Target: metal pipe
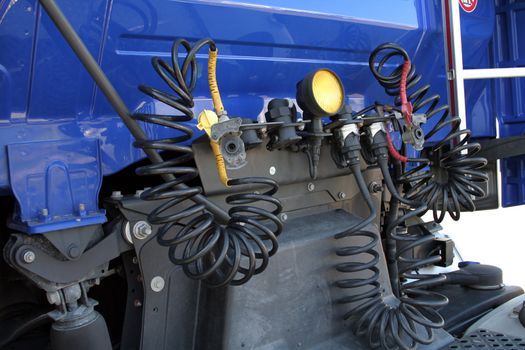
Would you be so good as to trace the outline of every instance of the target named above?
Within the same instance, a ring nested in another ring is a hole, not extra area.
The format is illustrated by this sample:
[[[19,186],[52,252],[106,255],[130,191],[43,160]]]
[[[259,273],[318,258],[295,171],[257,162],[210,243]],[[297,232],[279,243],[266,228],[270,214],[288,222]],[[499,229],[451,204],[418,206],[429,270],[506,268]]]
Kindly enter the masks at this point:
[[[464,70],[464,79],[468,80],[477,79],[485,79],[508,78],[512,78],[525,77],[525,67],[513,67],[511,68],[503,68],[481,69],[468,69]]]
[[[115,111],[120,117],[131,133],[136,140],[141,141],[146,139],[145,133],[131,116],[129,111],[120,96],[115,89],[72,26],[54,0],[39,0],[40,4],[42,5],[80,61],[104,94]],[[197,203],[202,204],[222,222],[226,222],[230,219],[228,213],[201,195],[197,195],[190,198]],[[146,149],[144,151],[153,164],[163,162],[162,156],[154,150]],[[169,181],[176,178],[170,174],[166,174],[162,176],[165,181]],[[188,188],[185,184],[180,184],[174,187],[180,189]]]
[[[453,63],[453,76],[455,87],[456,115],[461,117],[460,129],[466,129],[466,106],[464,82],[464,69],[462,51],[461,21],[460,19],[461,13],[459,1],[454,0],[449,0],[449,8],[451,31],[451,40]]]

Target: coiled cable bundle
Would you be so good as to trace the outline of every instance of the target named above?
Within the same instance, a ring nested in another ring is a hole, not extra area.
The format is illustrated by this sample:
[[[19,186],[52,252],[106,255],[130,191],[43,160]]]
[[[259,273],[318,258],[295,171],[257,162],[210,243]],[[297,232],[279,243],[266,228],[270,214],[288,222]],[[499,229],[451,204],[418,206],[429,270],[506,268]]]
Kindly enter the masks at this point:
[[[144,122],[163,126],[177,130],[181,135],[168,138],[135,142],[135,146],[140,148],[174,152],[179,155],[164,162],[140,167],[135,171],[140,175],[158,175],[171,174],[177,177],[173,180],[163,183],[145,191],[141,195],[142,200],[166,200],[148,215],[148,220],[151,224],[160,225],[157,234],[157,240],[160,245],[169,247],[169,258],[172,263],[182,266],[185,273],[190,278],[203,281],[210,287],[243,284],[267,267],[269,258],[276,253],[278,246],[276,237],[282,232],[282,224],[278,217],[282,209],[281,202],[272,196],[278,191],[278,184],[271,179],[254,177],[229,180],[228,186],[245,186],[270,188],[263,192],[243,192],[230,195],[225,200],[231,206],[229,212],[230,218],[226,225],[219,225],[211,213],[205,211],[204,205],[190,202],[192,197],[202,193],[202,188],[193,186],[182,190],[174,188],[179,184],[186,183],[198,177],[198,169],[186,164],[193,160],[193,149],[181,143],[191,139],[193,135],[192,128],[181,123],[194,119],[192,108],[194,104],[192,92],[195,87],[197,78],[197,67],[196,54],[203,46],[210,46],[209,64],[213,69],[209,70],[210,86],[214,102],[218,97],[218,88],[215,79],[215,62],[217,55],[216,44],[210,39],[202,39],[192,47],[187,40],[179,39],[174,42],[171,52],[171,65],[158,57],[152,58],[152,65],[156,72],[175,94],[171,94],[149,86],[142,85],[138,88],[147,95],[180,111],[182,116],[136,113],[133,118]],[[181,46],[187,53],[181,66],[179,62],[179,50]]]
[[[395,233],[396,228],[410,218],[420,214],[426,209],[424,205],[399,217],[392,218],[386,228],[389,272],[394,295],[383,295],[379,280],[380,272],[377,266],[379,262],[378,244],[379,234],[364,228],[376,218],[376,209],[361,173],[358,163],[351,168],[357,184],[370,212],[369,216],[358,224],[337,235],[337,239],[349,238],[353,240],[366,239],[365,243],[359,246],[350,246],[338,249],[335,254],[342,257],[348,257],[354,260],[338,264],[335,268],[341,273],[352,274],[352,278],[345,278],[335,282],[339,288],[353,290],[352,294],[341,299],[340,304],[350,304],[351,308],[343,318],[351,320],[355,334],[364,337],[371,348],[394,349],[415,349],[418,344],[430,344],[434,338],[433,330],[444,327],[444,320],[435,309],[447,304],[448,300],[445,296],[424,289],[424,284],[437,282],[442,277],[426,276],[409,273],[415,268],[435,261],[435,257],[423,260],[403,258],[403,253],[407,250],[426,243],[426,239],[416,239],[412,236]],[[397,240],[409,241],[408,245],[398,252],[397,247]],[[412,282],[401,284],[399,276],[412,279]],[[399,261],[409,264],[398,272]],[[393,197],[392,204],[397,207],[398,200]],[[355,277],[358,272],[365,277]]]
[[[486,194],[479,184],[488,181],[488,175],[481,170],[487,163],[486,159],[474,156],[480,149],[479,143],[469,141],[471,132],[467,129],[460,130],[460,116],[450,117],[448,104],[439,106],[440,96],[436,95],[427,96],[431,85],[425,85],[412,92],[406,92],[410,89],[415,89],[422,76],[416,73],[416,66],[412,64],[406,51],[398,45],[393,43],[386,43],[377,47],[371,54],[369,61],[370,68],[373,74],[389,95],[396,96],[395,104],[402,107],[407,126],[411,127],[412,113],[420,112],[425,114],[427,120],[437,119],[437,121],[425,136],[425,146],[428,146],[432,137],[449,127],[448,133],[440,140],[431,145],[428,160],[422,161],[418,159],[419,164],[395,179],[400,183],[408,185],[410,189],[406,192],[406,197],[415,201],[425,203],[429,210],[432,210],[435,222],[442,222],[447,212],[453,220],[459,220],[461,210],[475,211],[475,205],[471,197],[482,197]],[[401,58],[404,62],[388,73],[384,73],[385,67],[393,65],[392,61]],[[401,160],[410,162],[410,158],[400,157]]]

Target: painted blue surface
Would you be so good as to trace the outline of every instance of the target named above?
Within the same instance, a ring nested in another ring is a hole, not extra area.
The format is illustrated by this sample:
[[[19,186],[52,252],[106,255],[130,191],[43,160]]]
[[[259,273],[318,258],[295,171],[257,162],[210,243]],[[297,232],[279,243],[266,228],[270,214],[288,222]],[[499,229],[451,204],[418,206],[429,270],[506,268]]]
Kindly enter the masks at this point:
[[[78,1],[58,0],[59,4],[132,111],[171,113],[170,108],[151,100],[138,91],[137,86],[142,83],[166,89],[149,64],[152,56],[168,57],[172,41],[180,36],[194,41],[204,37],[211,37],[217,42],[219,50],[218,79],[226,108],[230,114],[254,118],[263,115],[268,100],[278,97],[294,98],[296,82],[312,70],[322,67],[330,68],[342,77],[349,101],[355,109],[377,101],[392,101],[373,78],[368,68],[368,57],[371,50],[385,41],[397,42],[407,49],[425,80],[446,100],[446,86],[441,13],[441,2],[437,0],[354,0],[340,1],[256,0],[234,1],[189,0],[181,1],[153,0],[110,0]],[[54,140],[99,140],[101,175],[109,175],[142,158],[142,152],[133,148],[131,136],[35,0],[0,1],[0,46],[9,50],[0,50],[0,143],[4,146],[18,143]],[[494,19],[494,6],[488,1],[480,1],[476,12],[463,15],[465,61],[476,67],[487,65],[486,54]],[[490,85],[484,82],[476,82],[468,88],[469,124],[477,137],[495,136],[494,115],[490,99]],[[202,77],[196,87],[196,112],[211,107],[205,76],[205,52],[198,58]],[[0,151],[0,187],[9,192],[19,174],[10,177],[6,153]],[[172,131],[165,128],[147,125],[146,132],[153,138],[172,135]]]
[[[495,67],[525,67],[525,61],[525,14],[525,1],[498,0],[496,9],[498,26],[494,36],[495,42],[493,56]],[[525,135],[525,78],[517,78],[515,79],[502,79],[495,81],[496,103],[500,128],[500,137]],[[509,206],[525,204],[525,156],[520,156],[501,161],[502,184],[502,206]]]
[[[98,196],[102,179],[98,140],[80,138],[75,140],[57,141],[46,141],[10,144],[7,148],[12,190],[19,204],[12,221],[11,226],[29,233],[38,233],[67,228],[106,222],[105,212],[98,209]]]

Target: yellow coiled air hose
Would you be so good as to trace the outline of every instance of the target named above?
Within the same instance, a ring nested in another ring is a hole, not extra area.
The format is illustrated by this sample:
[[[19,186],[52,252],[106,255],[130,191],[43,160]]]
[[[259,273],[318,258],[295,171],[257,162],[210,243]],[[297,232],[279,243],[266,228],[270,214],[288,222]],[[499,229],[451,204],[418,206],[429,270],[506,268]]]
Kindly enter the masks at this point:
[[[215,50],[209,49],[208,66],[208,83],[214,107],[216,113],[205,109],[199,116],[197,128],[205,131],[210,139],[210,145],[216,160],[216,164],[218,175],[220,180],[225,186],[229,187],[229,180],[224,161],[218,142],[211,137],[211,129],[212,125],[219,122],[219,117],[223,117],[227,118],[221,98],[216,78],[216,66],[218,50],[215,47]]]

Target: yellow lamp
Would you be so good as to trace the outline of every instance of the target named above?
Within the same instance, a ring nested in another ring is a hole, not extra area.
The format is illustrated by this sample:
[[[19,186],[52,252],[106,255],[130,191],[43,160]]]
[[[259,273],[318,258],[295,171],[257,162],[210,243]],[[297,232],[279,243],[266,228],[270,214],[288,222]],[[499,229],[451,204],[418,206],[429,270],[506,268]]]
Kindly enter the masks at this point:
[[[305,113],[317,117],[330,116],[336,114],[342,107],[344,103],[344,88],[340,79],[335,72],[328,69],[320,69],[309,74],[297,84],[297,100],[298,104]]]

